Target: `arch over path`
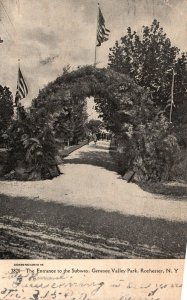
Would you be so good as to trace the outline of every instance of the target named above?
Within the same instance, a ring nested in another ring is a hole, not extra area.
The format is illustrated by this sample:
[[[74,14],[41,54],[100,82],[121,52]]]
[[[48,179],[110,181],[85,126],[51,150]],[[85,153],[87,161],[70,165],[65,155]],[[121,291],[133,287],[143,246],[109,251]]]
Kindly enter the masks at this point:
[[[118,73],[110,69],[99,69],[92,66],[85,66],[71,72],[65,72],[54,81],[48,84],[39,94],[37,98],[33,100],[33,106],[38,108],[45,109],[52,119],[55,114],[59,116],[59,122],[52,122],[55,127],[57,123],[57,128],[59,135],[64,129],[64,124],[67,119],[67,123],[66,129],[72,126],[71,120],[73,119],[72,133],[74,130],[74,141],[79,135],[75,132],[84,127],[85,105],[86,98],[93,96],[96,103],[96,109],[103,118],[106,128],[112,132],[115,136],[118,144],[123,153],[118,155],[118,160],[122,168],[121,172],[125,173],[128,170],[133,170],[146,180],[158,180],[169,178],[170,169],[172,167],[174,149],[178,147],[175,141],[171,146],[168,130],[169,126],[167,121],[160,110],[155,104],[149,92],[139,86],[127,75]],[[171,159],[167,160],[168,152],[166,149],[163,156],[163,150],[162,143],[164,139],[168,145]],[[169,164],[165,169],[165,160]],[[172,137],[173,141],[176,139]]]
[[[72,103],[75,105],[79,104],[82,109],[85,102],[86,97],[94,97],[97,109],[102,116],[109,129],[115,132],[119,132],[119,123],[124,119],[125,109],[135,105],[140,105],[140,101],[144,93],[143,89],[135,84],[133,80],[128,77],[127,75],[121,74],[109,69],[99,69],[92,66],[85,66],[71,72],[65,72],[54,81],[50,83],[42,90],[40,92],[37,98],[33,100],[33,106],[38,108],[41,107],[46,107],[49,113],[54,113],[65,108]]]

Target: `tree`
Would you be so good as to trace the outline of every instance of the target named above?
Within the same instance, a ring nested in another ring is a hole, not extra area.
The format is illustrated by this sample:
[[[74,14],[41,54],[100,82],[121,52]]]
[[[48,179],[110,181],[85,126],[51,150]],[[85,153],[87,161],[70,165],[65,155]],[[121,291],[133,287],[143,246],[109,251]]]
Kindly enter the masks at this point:
[[[103,123],[101,120],[99,120],[91,119],[86,125],[86,126],[92,133],[96,133],[100,131],[102,127]]]
[[[13,114],[13,98],[12,94],[9,89],[8,87],[4,86],[4,87],[0,85],[0,131],[1,133],[7,129],[11,122],[11,121]]]
[[[121,38],[120,42],[116,41],[115,46],[110,49],[109,58],[109,62],[108,64],[110,68],[118,72],[127,74],[134,79],[137,84],[143,87],[150,92],[154,104],[164,111],[168,101],[171,97],[172,68],[174,68],[176,74],[175,79],[175,85],[174,96],[177,108],[181,105],[185,89],[184,78],[186,57],[183,53],[178,59],[179,51],[177,47],[171,45],[171,42],[157,20],[154,20],[151,26],[143,26],[142,30],[143,32],[141,37],[129,27],[125,36]],[[175,119],[178,111],[176,109]],[[169,115],[166,110],[166,115]]]

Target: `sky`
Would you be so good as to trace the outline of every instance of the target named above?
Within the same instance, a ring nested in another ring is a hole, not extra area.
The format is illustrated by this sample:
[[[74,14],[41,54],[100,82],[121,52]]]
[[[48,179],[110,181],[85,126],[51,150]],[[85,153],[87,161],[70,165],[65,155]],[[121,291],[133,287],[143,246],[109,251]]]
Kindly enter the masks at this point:
[[[97,0],[4,0],[0,0],[0,36],[4,42],[0,44],[0,84],[9,86],[14,96],[15,94],[17,77],[18,59],[19,57],[22,72],[29,89],[29,93],[25,100],[25,106],[29,106],[32,99],[37,96],[39,89],[42,89],[49,81],[53,81],[57,76],[61,74],[64,67],[68,64],[74,69],[81,65],[89,64],[93,64],[96,38],[97,10]],[[136,31],[141,34],[141,25],[150,25],[154,18],[158,19],[173,44],[177,46],[183,51],[187,51],[187,0],[101,0],[100,5],[105,21],[106,27],[111,30],[110,39],[97,48],[97,55],[98,67],[106,67],[108,58],[109,48],[113,46],[116,40],[125,35],[127,27],[130,26]]]

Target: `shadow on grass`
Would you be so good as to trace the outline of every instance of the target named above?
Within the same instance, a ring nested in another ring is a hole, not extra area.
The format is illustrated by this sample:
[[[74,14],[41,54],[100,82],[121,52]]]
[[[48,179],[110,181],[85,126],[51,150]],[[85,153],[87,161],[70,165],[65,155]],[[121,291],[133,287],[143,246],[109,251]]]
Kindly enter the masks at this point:
[[[103,210],[86,207],[67,206],[62,204],[51,202],[45,202],[41,200],[35,200],[27,198],[11,197],[4,195],[0,195],[0,217],[6,216],[10,216],[14,218],[19,218],[24,221],[29,220],[35,221],[38,223],[44,223],[50,226],[63,230],[65,228],[69,228],[77,232],[83,231],[89,234],[99,234],[105,238],[116,238],[120,240],[127,241],[132,245],[144,244],[149,245],[149,247],[155,246],[165,252],[165,258],[167,258],[167,254],[170,256],[175,253],[185,253],[186,241],[187,223],[179,222],[172,222],[159,219],[154,219],[143,217],[125,215],[115,212],[107,212]]]
[[[180,182],[172,183],[164,183],[160,182],[158,183],[138,183],[141,188],[145,191],[166,196],[169,196],[171,200],[175,200],[179,201],[179,200],[183,201],[187,200],[187,183],[178,183]],[[184,198],[181,198],[182,197]]]
[[[114,161],[113,160],[109,153],[104,151],[96,151],[97,146],[92,146],[93,148],[94,149],[88,152],[81,152],[79,153],[79,157],[75,158],[66,158],[64,161],[65,165],[66,163],[71,164],[87,164],[104,168],[111,171],[116,171],[117,173],[117,168]]]
[[[99,143],[95,144],[97,145],[93,144],[89,146],[96,149],[106,150],[109,150],[109,144],[104,145],[106,144],[103,143],[102,145],[99,141]]]
[[[70,146],[65,149],[59,149],[59,153],[62,158],[66,157],[70,154],[76,150],[77,150],[87,144],[87,142],[85,141],[83,142],[82,142],[77,145]]]

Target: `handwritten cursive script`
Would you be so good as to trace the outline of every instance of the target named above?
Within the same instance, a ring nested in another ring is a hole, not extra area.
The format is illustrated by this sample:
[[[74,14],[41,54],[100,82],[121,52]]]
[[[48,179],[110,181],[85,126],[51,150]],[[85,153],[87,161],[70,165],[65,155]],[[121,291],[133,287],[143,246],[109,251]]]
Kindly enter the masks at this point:
[[[37,268],[21,268],[17,269],[11,269],[5,273],[3,275],[1,279],[0,296],[0,300],[48,300],[56,299],[57,300],[101,300],[105,299],[110,300],[165,300],[162,296],[164,290],[167,293],[172,290],[181,289],[181,284],[173,282],[162,283],[152,282],[144,282],[142,283],[137,280],[130,281],[123,277],[123,275],[117,275],[110,279],[106,273],[98,275],[90,276],[90,271],[79,274],[74,274],[65,270],[61,271],[49,269],[50,270],[45,269],[40,272]],[[104,280],[100,280],[101,277]]]

